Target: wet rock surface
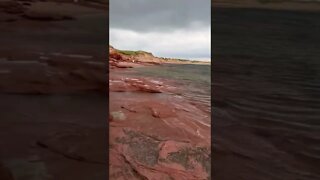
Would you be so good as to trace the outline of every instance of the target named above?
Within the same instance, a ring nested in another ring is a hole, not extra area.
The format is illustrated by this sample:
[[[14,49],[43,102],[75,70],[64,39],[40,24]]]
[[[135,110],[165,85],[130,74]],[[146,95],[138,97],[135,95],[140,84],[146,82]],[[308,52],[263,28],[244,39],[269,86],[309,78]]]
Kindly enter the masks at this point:
[[[96,180],[107,179],[107,132],[106,111],[108,99],[106,95],[107,81],[107,65],[105,52],[107,35],[106,29],[107,13],[104,5],[100,5],[98,1],[92,5],[90,1],[83,1],[77,4],[70,1],[51,1],[25,0],[21,1],[9,0],[0,0],[0,100],[0,180],[50,180],[54,179],[65,180],[75,179],[80,180]],[[65,16],[74,18],[66,20]]]
[[[84,180],[91,179],[98,180],[107,178],[106,169],[108,166],[107,162],[106,125],[106,121],[101,121],[106,115],[105,110],[107,99],[100,95],[92,95],[88,94],[76,95],[35,96],[25,95],[10,95],[0,94],[2,102],[0,104],[1,112],[0,116],[1,120],[0,145],[0,160],[8,173],[12,174],[15,180],[29,180],[38,179],[45,180],[58,179],[67,180],[73,178]],[[94,104],[94,106],[88,106],[88,104]]]
[[[123,72],[123,68],[118,68],[112,65],[109,70],[109,85],[111,121],[109,121],[110,133],[109,143],[110,169],[110,179],[198,179],[211,179],[210,174],[211,153],[210,146],[211,139],[210,134],[210,114],[202,110],[198,107],[179,95],[180,89],[171,81],[164,79],[157,79],[148,77],[134,76],[129,76]],[[113,63],[127,62],[129,58],[118,53],[111,48],[109,61]],[[151,65],[148,63],[144,64],[135,59],[130,59],[144,68]],[[117,117],[113,116],[117,113]]]
[[[3,59],[0,63],[0,92],[21,93],[43,94],[54,93],[62,93],[84,91],[105,91],[106,83],[105,77],[106,75],[106,64],[101,60],[98,61],[94,58],[87,58],[81,59],[77,57],[68,57],[68,55],[62,55],[58,57],[51,55],[38,55],[34,54],[34,60],[9,60]]]

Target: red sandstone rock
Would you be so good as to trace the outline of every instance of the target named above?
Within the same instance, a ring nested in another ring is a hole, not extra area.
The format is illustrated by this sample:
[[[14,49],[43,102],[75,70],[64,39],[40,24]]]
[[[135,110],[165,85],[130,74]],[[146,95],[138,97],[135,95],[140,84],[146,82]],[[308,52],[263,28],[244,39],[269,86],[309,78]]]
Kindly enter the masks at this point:
[[[117,67],[120,68],[132,68],[133,67],[132,64],[124,62],[120,62],[114,65]]]
[[[109,80],[109,90],[115,92],[121,92],[128,91],[132,92],[134,91],[139,92],[154,93],[169,92],[179,94],[178,88],[168,85],[164,85],[160,84],[163,82],[148,80],[149,79],[139,78],[127,78],[119,77],[111,75],[110,79]]]
[[[162,60],[159,58],[155,57],[150,53],[146,53],[146,52],[136,55],[126,55],[121,53],[117,50],[111,46],[109,46],[109,67],[110,69],[115,68],[128,68],[139,67],[149,65],[157,65],[161,64]]]
[[[27,93],[40,94],[87,91],[101,91],[105,92],[106,88],[106,64],[100,60],[92,59],[83,59],[67,57],[58,57],[47,55],[48,59],[41,59],[34,55],[29,59],[36,59],[32,61],[28,60],[4,60],[0,61],[0,91],[3,92]]]
[[[207,122],[209,122],[209,116],[207,116],[201,111],[195,107],[189,104],[191,112],[187,112],[179,107],[188,103],[174,98],[169,101],[165,98],[159,98],[155,97],[151,94],[146,96],[142,95],[138,96],[133,94],[124,95],[111,93],[110,95],[111,107],[111,111],[115,111],[121,108],[128,111],[121,111],[127,114],[128,119],[125,121],[110,122],[110,144],[112,144],[110,151],[111,160],[110,161],[110,179],[138,179],[143,176],[147,179],[159,179],[163,178],[182,179],[208,179],[210,172],[210,126],[203,122],[203,117],[207,117]],[[137,172],[133,173],[126,174],[129,172]]]
[[[120,70],[114,69],[110,72],[109,78],[110,112],[118,114],[111,117],[113,121],[109,121],[110,131],[110,146],[109,150],[110,164],[110,179],[114,180],[127,179],[137,180],[144,179],[152,179],[156,180],[167,179],[186,179],[190,180],[211,179],[210,172],[211,153],[210,148],[211,139],[210,134],[210,114],[202,110],[195,105],[181,97],[173,94],[179,94],[178,88],[173,86],[164,80],[159,80],[143,77],[127,77],[113,74],[116,72],[119,74]],[[120,62],[127,62],[121,55],[113,55],[109,60],[109,64],[115,66]],[[121,120],[115,121],[116,116],[126,117],[125,121]],[[111,47],[111,54],[117,54],[116,50]]]

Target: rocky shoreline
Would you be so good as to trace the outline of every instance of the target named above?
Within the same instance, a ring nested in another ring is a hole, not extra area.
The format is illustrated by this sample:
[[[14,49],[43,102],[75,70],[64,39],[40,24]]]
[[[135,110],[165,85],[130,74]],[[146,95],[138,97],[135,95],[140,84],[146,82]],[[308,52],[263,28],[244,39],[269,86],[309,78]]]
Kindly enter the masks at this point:
[[[110,46],[109,51],[110,55],[109,60],[109,104],[110,108],[109,121],[110,131],[109,135],[110,177],[112,179],[178,179],[211,179],[211,158],[210,115],[180,96],[179,95],[179,88],[163,80],[158,80],[148,77],[133,76],[127,77],[125,73],[120,72],[125,68],[146,67],[161,64],[160,60],[154,57],[145,58],[124,55]]]
[[[107,85],[107,66],[105,48],[105,42],[107,38],[106,23],[108,18],[107,5],[106,1],[83,1],[79,2],[59,0],[40,1],[36,0],[0,0],[0,7],[0,63],[0,96],[1,100],[0,107],[0,180],[25,179],[36,179],[49,180],[53,179],[66,180],[72,179],[83,180],[91,179],[96,180],[108,178],[106,170],[108,166],[106,137],[107,125],[106,119],[107,115],[108,100],[106,95]]]

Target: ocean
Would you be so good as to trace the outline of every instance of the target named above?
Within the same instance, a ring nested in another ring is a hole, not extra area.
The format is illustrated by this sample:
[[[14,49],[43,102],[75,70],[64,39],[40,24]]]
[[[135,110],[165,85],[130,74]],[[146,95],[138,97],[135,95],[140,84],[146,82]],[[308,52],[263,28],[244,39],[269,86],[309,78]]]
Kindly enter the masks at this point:
[[[215,8],[213,12],[213,40],[214,58],[212,71],[213,81],[212,133],[213,157],[213,179],[231,180],[236,179],[285,180],[301,179],[306,180],[315,180],[320,179],[320,65],[319,57],[320,23],[320,13],[316,12],[289,11],[254,9]]]
[[[160,79],[164,79],[171,82],[173,86],[177,86],[181,91],[180,95],[200,106],[205,112],[210,113],[211,111],[211,65],[203,64],[163,64],[159,66],[153,66],[138,68],[134,69],[135,74],[145,77],[151,77]]]

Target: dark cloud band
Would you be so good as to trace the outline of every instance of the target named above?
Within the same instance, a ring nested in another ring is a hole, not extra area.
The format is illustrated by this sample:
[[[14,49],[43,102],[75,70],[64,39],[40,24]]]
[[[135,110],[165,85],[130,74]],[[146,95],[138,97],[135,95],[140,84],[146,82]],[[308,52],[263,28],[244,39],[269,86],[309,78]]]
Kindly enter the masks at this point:
[[[129,29],[135,31],[143,32],[156,31],[171,31],[176,29],[189,28],[193,28],[206,26],[210,26],[210,8],[211,0],[110,0],[110,26],[114,28]]]

